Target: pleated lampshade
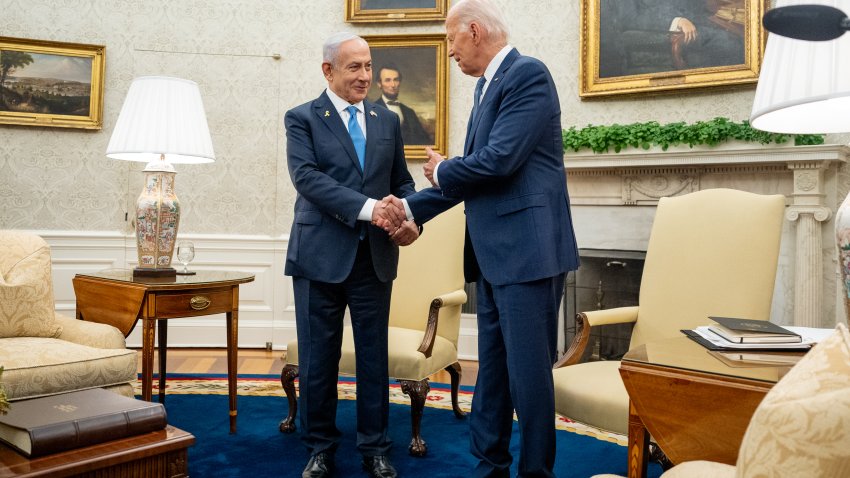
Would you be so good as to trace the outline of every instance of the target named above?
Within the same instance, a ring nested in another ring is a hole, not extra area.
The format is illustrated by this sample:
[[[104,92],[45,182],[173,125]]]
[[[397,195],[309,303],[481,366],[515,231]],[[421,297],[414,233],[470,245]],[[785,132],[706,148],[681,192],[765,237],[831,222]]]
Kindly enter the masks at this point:
[[[793,39],[770,33],[768,39],[750,119],[752,126],[761,130],[782,133],[829,133],[850,132],[850,33],[830,41],[808,41]],[[850,0],[805,0],[801,1],[777,0],[775,7],[803,4],[816,4],[832,6],[847,12],[850,8]]]
[[[148,162],[162,158],[171,163],[206,163],[215,161],[215,157],[200,92],[196,82],[183,79],[159,76],[145,76],[134,79],[129,89],[107,148],[106,155],[114,159]]]

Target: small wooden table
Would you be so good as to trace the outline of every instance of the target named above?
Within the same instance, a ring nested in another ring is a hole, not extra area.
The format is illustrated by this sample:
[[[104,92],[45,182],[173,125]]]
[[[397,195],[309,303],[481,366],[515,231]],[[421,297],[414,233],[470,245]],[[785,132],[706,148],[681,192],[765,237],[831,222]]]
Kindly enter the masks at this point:
[[[188,477],[188,447],[194,444],[195,438],[189,433],[168,425],[164,430],[153,432],[41,457],[30,459],[0,443],[0,478],[34,478],[39,477],[50,478],[75,477],[90,478],[109,476],[121,476],[145,478],[179,478]]]
[[[645,477],[647,473],[648,447],[650,433],[664,453],[674,464],[694,460],[707,460],[734,465],[744,433],[756,408],[764,396],[789,369],[791,365],[731,367],[711,355],[707,349],[683,335],[676,338],[646,344],[629,351],[622,359],[620,372],[630,398],[628,470],[629,478]]]
[[[239,284],[254,281],[254,275],[239,272],[227,271],[197,271],[197,275],[179,275],[175,278],[134,277],[132,270],[117,269],[88,274],[78,274],[73,278],[78,319],[109,324],[119,329],[125,336],[129,335],[139,319],[143,320],[142,371],[142,398],[151,402],[154,341],[156,327],[159,322],[159,403],[165,402],[166,355],[167,343],[167,320],[222,313],[226,314],[229,401],[230,409],[230,432],[235,434],[237,411],[236,404]]]

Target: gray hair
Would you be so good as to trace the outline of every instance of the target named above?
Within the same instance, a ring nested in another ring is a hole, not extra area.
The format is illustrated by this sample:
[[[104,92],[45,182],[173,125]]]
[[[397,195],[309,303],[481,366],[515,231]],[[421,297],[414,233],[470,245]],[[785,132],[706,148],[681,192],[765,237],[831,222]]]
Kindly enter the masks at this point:
[[[338,67],[337,63],[339,54],[340,46],[347,41],[356,39],[366,43],[364,39],[359,36],[349,32],[339,32],[330,36],[325,42],[323,46],[323,62],[331,63],[332,67]]]
[[[509,34],[509,30],[505,21],[499,10],[488,0],[462,0],[457,3],[449,10],[448,14],[456,16],[459,26],[464,30],[468,29],[469,24],[475,21],[492,37],[493,41],[507,43]]]

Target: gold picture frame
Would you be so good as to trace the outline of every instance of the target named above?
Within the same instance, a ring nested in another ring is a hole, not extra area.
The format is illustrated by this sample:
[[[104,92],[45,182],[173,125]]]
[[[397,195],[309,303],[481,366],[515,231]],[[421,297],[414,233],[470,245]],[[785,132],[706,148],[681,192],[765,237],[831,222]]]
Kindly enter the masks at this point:
[[[580,69],[580,97],[586,98],[757,83],[764,49],[765,35],[761,22],[767,0],[693,0],[683,1],[661,0],[581,0]]]
[[[401,117],[405,156],[409,159],[426,159],[426,145],[443,156],[447,155],[448,83],[448,63],[446,34],[420,34],[416,35],[397,35],[363,36],[371,48],[373,80],[367,99],[395,111]],[[393,100],[393,94],[400,105],[388,105],[383,99]],[[396,85],[382,87],[382,77],[387,85]]]
[[[345,7],[345,21],[352,23],[389,22],[434,21],[445,21],[448,9],[449,0],[346,0]]]
[[[0,124],[91,129],[98,130],[102,128],[102,120],[105,46],[4,37],[0,37]]]

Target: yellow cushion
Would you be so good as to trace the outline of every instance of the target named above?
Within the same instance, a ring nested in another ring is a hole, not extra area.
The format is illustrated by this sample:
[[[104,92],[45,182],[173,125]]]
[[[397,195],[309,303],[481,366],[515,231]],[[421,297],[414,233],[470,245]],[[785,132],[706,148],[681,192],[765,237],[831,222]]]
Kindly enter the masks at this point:
[[[137,367],[137,353],[132,349],[100,349],[53,338],[33,337],[14,337],[12,338],[0,338],[0,364],[4,365],[3,383],[11,399],[28,398],[95,387],[104,387],[136,381]]]
[[[432,356],[427,358],[416,350],[423,339],[423,332],[419,331],[394,327],[389,327],[388,334],[389,376],[396,379],[419,381],[457,361],[457,352],[453,344],[441,336],[436,336]],[[342,351],[342,356],[340,362],[340,374],[347,375],[356,375],[354,343],[351,327],[344,327]],[[297,341],[293,340],[287,345],[286,364],[298,365],[298,352]]]
[[[839,324],[835,333],[815,347],[774,386],[757,408],[744,436],[736,466],[738,477],[766,476],[803,478],[808,477],[850,477],[850,335],[844,324]]]
[[[573,420],[606,430],[624,435],[628,433],[628,408],[629,400],[627,392],[618,371],[620,365],[620,361],[598,361],[577,364],[553,370],[555,390],[555,403],[557,412]]]
[[[40,237],[16,231],[0,230],[0,338],[13,337],[57,337],[62,330],[55,322],[51,270],[50,247]]]

